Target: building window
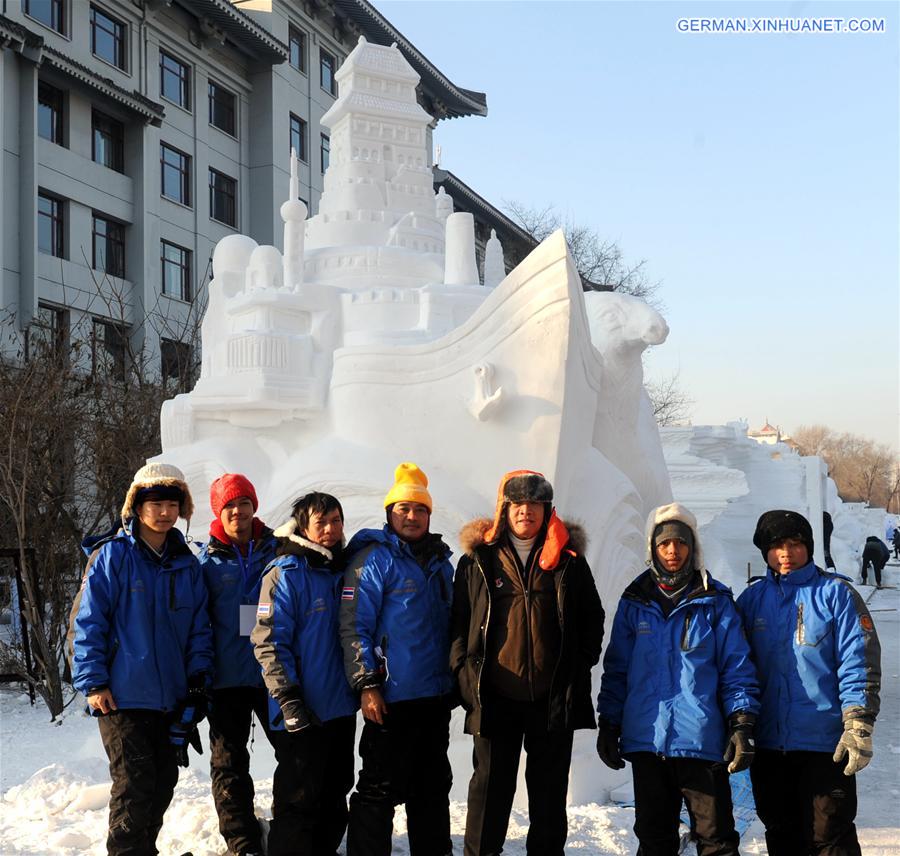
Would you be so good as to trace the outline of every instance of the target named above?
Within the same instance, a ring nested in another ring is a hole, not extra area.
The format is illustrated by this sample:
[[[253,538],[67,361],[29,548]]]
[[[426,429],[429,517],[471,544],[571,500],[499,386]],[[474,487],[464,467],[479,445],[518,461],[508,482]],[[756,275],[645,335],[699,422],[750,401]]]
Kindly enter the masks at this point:
[[[330,137],[324,134],[321,134],[320,147],[320,155],[321,171],[323,175],[329,166],[330,152]]]
[[[190,89],[191,71],[190,66],[160,50],[160,95],[169,101],[189,111],[191,107],[191,94]]]
[[[38,195],[38,251],[60,258],[65,258],[65,202],[40,191]]]
[[[305,162],[308,160],[307,151],[307,124],[302,118],[290,113],[290,146],[291,150],[295,151],[299,159]]]
[[[192,251],[167,241],[161,240],[162,293],[186,301],[190,301],[192,294],[191,284],[192,280]]]
[[[23,0],[22,5],[23,12],[33,19],[64,35],[66,26],[65,15],[65,8],[63,0]]]
[[[236,227],[236,180],[210,167],[209,171],[210,205],[210,216],[214,219],[233,227]]]
[[[126,373],[128,333],[127,329],[118,324],[100,319],[94,319],[92,334],[92,374],[100,374],[124,381]]]
[[[124,228],[122,224],[95,213],[92,217],[92,267],[109,275],[124,278],[125,274],[125,255]]]
[[[336,65],[336,60],[334,56],[320,47],[320,84],[322,88],[333,96],[337,96],[337,89],[335,77]]]
[[[38,86],[38,135],[60,146],[65,146],[65,135],[64,112],[65,93],[47,83],[39,81]]]
[[[90,29],[91,51],[97,57],[123,70],[127,69],[127,28],[126,24],[110,16],[98,8],[92,5],[90,9]]]
[[[191,160],[190,156],[165,144],[161,144],[161,191],[163,196],[187,206],[191,206]]]
[[[97,163],[119,172],[124,172],[124,124],[96,110],[92,110],[92,160]]]
[[[208,88],[209,112],[209,123],[232,136],[236,136],[236,96],[231,92],[213,81],[209,81]]]
[[[186,343],[160,338],[160,349],[161,373],[163,380],[177,380],[179,391],[187,391],[192,387],[195,370],[193,358],[193,349]]]
[[[67,353],[68,347],[69,317],[68,310],[58,308],[40,303],[37,312],[27,330],[26,335],[26,354],[29,359],[36,358],[46,353],[51,353],[54,357],[61,358]]]
[[[307,38],[306,33],[293,25],[289,25],[289,61],[292,66],[305,74],[307,70]]]

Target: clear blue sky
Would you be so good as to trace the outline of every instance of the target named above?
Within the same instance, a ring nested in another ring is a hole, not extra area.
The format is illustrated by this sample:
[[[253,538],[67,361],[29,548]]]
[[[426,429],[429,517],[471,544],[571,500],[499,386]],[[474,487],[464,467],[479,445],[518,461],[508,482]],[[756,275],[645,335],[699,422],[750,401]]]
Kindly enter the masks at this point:
[[[720,424],[743,416],[756,428],[766,418],[788,430],[818,422],[898,446],[900,279],[898,198],[900,17],[897,3],[583,2],[403,2],[376,0],[378,8],[457,85],[487,92],[489,117],[441,121],[435,133],[444,165],[498,206],[511,198],[538,208],[550,203],[620,245],[629,260],[646,259],[672,330],[668,342],[648,357],[650,377],[680,371],[681,384],[694,399],[694,424]],[[693,17],[885,18],[883,34],[692,34],[677,32],[676,20]]]

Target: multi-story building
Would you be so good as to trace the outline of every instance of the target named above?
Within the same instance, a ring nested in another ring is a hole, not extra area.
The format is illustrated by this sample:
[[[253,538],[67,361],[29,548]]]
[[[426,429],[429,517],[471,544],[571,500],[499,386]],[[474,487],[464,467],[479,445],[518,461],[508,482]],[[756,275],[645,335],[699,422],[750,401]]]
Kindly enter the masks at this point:
[[[190,360],[185,333],[196,323],[194,299],[209,280],[211,252],[218,240],[237,231],[281,248],[279,209],[287,183],[291,148],[301,158],[300,193],[315,214],[329,157],[330,139],[320,120],[336,98],[335,72],[361,35],[376,43],[397,44],[421,78],[417,98],[436,119],[487,114],[485,95],[457,87],[365,0],[273,0],[270,11],[246,13],[225,0],[3,0],[0,22],[0,189],[0,307],[10,316],[4,325],[28,345],[23,331],[65,339],[76,335],[90,341],[93,359],[120,359],[123,335],[161,357],[162,372],[174,375]]]

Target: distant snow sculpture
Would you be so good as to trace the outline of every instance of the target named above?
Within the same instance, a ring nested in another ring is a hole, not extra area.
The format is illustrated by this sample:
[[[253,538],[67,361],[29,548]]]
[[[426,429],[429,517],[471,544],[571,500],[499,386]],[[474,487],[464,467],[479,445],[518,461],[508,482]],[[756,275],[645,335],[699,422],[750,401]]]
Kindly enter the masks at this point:
[[[397,461],[414,460],[427,471],[436,505],[431,526],[455,546],[459,528],[473,516],[491,512],[500,474],[523,466],[544,472],[553,484],[560,515],[581,520],[590,535],[589,558],[609,613],[626,582],[644,565],[643,520],[648,507],[671,497],[656,427],[644,408],[640,352],[666,339],[665,321],[643,302],[616,295],[589,295],[588,305],[561,231],[553,234],[506,277],[497,236],[488,241],[484,288],[478,281],[472,215],[453,211],[445,192],[434,193],[426,146],[429,116],[416,101],[417,76],[397,49],[360,41],[336,74],[340,95],[321,121],[331,129],[331,160],[318,213],[309,219],[298,197],[296,161],[292,161],[288,199],[282,206],[284,253],[236,234],[221,241],[214,251],[208,310],[202,324],[203,367],[194,390],[165,403],[162,413],[163,458],[182,467],[200,496],[223,470],[240,470],[253,480],[262,501],[260,516],[273,524],[284,520],[296,495],[313,488],[334,492],[343,501],[348,530],[383,524],[382,499]],[[596,759],[586,742],[573,764],[573,791],[584,802],[596,777]],[[192,525],[202,530],[208,519],[200,508]]]
[[[486,244],[484,262],[484,286],[493,288],[497,286],[506,275],[502,244],[496,235],[496,231],[492,228],[490,237]]]

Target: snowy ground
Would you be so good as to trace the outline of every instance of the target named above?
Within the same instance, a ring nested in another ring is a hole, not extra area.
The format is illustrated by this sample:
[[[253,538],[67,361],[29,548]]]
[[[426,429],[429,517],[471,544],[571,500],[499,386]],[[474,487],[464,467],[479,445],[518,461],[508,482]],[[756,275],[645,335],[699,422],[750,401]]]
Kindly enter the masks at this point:
[[[95,722],[82,714],[77,700],[57,723],[49,723],[43,706],[30,707],[26,695],[0,690],[0,853],[33,856],[100,856],[104,853],[109,785],[106,761]],[[900,707],[900,589],[879,590],[860,588],[869,603],[883,646],[882,712],[875,732],[875,759],[859,778],[860,802],[858,825],[865,856],[900,855]],[[173,803],[167,814],[159,845],[164,856],[190,851],[196,856],[216,856],[226,849],[218,835],[205,758],[194,757],[191,768],[181,775]],[[570,807],[567,851],[593,856],[635,853],[637,844],[632,833],[632,809],[594,803]],[[260,817],[270,812],[272,758],[264,738],[254,746],[253,766]],[[516,811],[511,822],[507,854],[524,854],[528,815]],[[465,804],[452,804],[452,829],[456,853],[462,853]],[[757,822],[746,834],[742,848],[745,854],[766,854],[761,828]],[[394,853],[406,855],[404,813],[397,811]],[[884,582],[896,586],[900,580],[900,566],[889,565]]]

